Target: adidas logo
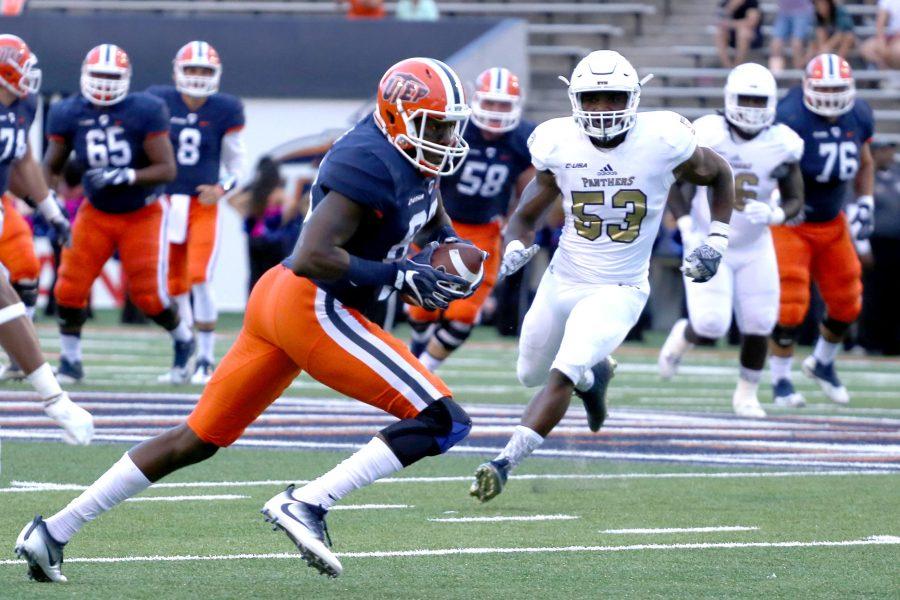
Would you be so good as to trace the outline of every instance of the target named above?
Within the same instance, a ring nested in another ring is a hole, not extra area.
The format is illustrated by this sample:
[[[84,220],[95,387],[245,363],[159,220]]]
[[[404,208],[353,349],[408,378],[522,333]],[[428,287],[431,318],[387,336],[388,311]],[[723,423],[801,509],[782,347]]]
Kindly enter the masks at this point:
[[[616,175],[617,173],[609,163],[596,173],[601,176],[606,175]]]

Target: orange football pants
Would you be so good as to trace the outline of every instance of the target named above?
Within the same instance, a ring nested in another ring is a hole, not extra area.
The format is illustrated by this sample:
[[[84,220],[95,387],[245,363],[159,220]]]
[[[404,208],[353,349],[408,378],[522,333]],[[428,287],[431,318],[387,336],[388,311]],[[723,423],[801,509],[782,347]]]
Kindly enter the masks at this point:
[[[217,247],[218,227],[218,207],[216,203],[209,205],[200,203],[196,196],[192,196],[190,202],[185,243],[178,244],[170,243],[169,250],[168,291],[173,296],[187,293],[193,285],[203,283],[211,279]]]
[[[286,266],[277,265],[265,273],[252,290],[245,312],[244,324],[238,338],[219,364],[186,424],[204,441],[223,447],[232,444],[243,432],[290,384],[303,371],[335,391],[381,409],[401,419],[414,417],[434,400],[451,396],[451,392],[439,378],[425,369],[402,342],[369,321],[356,310],[345,306],[307,279],[296,276]]]
[[[802,323],[808,309],[810,298],[810,277],[815,282],[826,305],[828,317],[846,323],[852,323],[857,319],[862,307],[861,265],[855,250],[845,216],[841,214],[829,222],[804,223],[794,226],[776,226],[771,228],[777,256],[781,287],[779,324],[786,327],[795,327]]]
[[[2,200],[3,209],[2,232],[0,236],[0,261],[9,272],[10,281],[14,283],[25,280],[38,280],[40,272],[40,264],[35,251],[33,239],[33,232],[25,218],[17,211],[11,197],[4,194]]]
[[[107,261],[117,249],[128,286],[131,299],[139,309],[149,316],[156,316],[170,304],[165,288],[167,260],[165,220],[167,207],[164,201],[160,200],[137,210],[126,213],[108,213],[95,208],[88,202],[82,203],[73,224],[71,247],[63,248],[57,282],[54,291],[58,305],[73,308],[86,308],[92,283],[98,277]]]
[[[493,221],[485,224],[467,224],[453,221],[453,227],[461,238],[471,241],[475,246],[489,254],[484,264],[484,278],[482,283],[471,297],[453,301],[445,311],[430,311],[421,307],[409,306],[408,311],[409,316],[412,320],[422,322],[433,322],[442,318],[448,321],[456,321],[471,325],[477,322],[482,306],[495,286],[501,262],[501,225],[497,222]]]

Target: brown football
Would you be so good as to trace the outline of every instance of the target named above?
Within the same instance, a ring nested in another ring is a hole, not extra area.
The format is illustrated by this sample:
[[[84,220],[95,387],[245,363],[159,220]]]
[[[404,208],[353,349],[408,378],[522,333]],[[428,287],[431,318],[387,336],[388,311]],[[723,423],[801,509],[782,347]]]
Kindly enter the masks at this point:
[[[483,276],[483,268],[484,256],[481,250],[469,244],[455,242],[442,244],[435,249],[431,259],[432,266],[438,269],[442,268],[445,272],[459,276],[468,281],[470,285],[480,280]]]

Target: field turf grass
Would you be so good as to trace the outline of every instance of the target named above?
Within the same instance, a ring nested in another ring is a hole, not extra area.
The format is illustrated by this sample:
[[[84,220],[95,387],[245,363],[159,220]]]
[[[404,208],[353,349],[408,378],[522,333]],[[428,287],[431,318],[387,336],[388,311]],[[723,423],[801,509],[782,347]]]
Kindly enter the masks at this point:
[[[0,434],[3,438],[0,493],[0,599],[11,598],[423,598],[896,598],[900,587],[900,370],[897,362],[846,357],[842,372],[854,396],[849,408],[831,406],[798,374],[797,381],[811,404],[801,412],[772,409],[765,385],[760,396],[773,418],[761,423],[757,433],[745,421],[729,421],[736,352],[728,347],[693,353],[682,376],[662,385],[653,372],[659,336],[616,352],[622,367],[610,391],[613,405],[608,436],[590,437],[581,410],[574,405],[559,438],[568,442],[522,464],[501,497],[481,506],[466,495],[473,469],[502,445],[515,421],[515,410],[531,396],[514,381],[515,344],[480,330],[472,343],[447,364],[443,374],[458,398],[476,414],[471,448],[426,460],[396,476],[413,480],[380,483],[352,494],[341,504],[396,506],[331,512],[328,523],[346,572],[334,581],[318,575],[298,560],[286,536],[267,527],[258,511],[286,482],[306,480],[330,468],[382,425],[365,424],[357,429],[326,426],[320,437],[310,424],[309,438],[258,436],[261,447],[237,447],[170,477],[138,498],[168,497],[162,501],[127,502],[89,526],[67,546],[64,570],[70,581],[64,585],[32,584],[11,551],[17,533],[36,514],[51,515],[109,467],[131,444],[109,443],[127,430],[136,439],[155,430],[147,424],[112,424],[97,445],[74,449],[50,440],[56,433],[48,423],[38,424],[36,439],[26,439],[19,412],[2,410],[23,399],[16,384],[0,389]],[[104,316],[84,333],[88,382],[73,391],[115,391],[120,404],[143,393],[174,391],[154,381],[171,359],[168,340],[153,328],[120,328]],[[316,401],[331,402],[324,409],[350,410],[335,394],[302,377],[290,391],[301,414]],[[696,419],[721,420],[714,444],[685,448]],[[639,428],[641,421],[665,418],[677,421],[679,436]],[[40,326],[41,339],[51,357],[59,348],[52,327]],[[293,439],[333,444],[334,450],[290,446]],[[610,530],[724,528],[720,531],[611,532]],[[531,520],[434,521],[433,520],[528,516]],[[233,323],[219,339],[219,355],[234,336]],[[765,435],[789,425],[790,432],[774,444]],[[732,445],[728,428],[751,431]],[[847,431],[826,435],[850,424],[868,427],[853,435]],[[609,460],[590,453],[611,448],[621,453]],[[826,467],[803,463],[811,456],[838,464]],[[815,425],[818,437],[810,442],[802,428]],[[188,402],[164,410],[186,414]],[[209,499],[172,499],[192,495],[213,496]],[[199,393],[190,386],[174,392]]]

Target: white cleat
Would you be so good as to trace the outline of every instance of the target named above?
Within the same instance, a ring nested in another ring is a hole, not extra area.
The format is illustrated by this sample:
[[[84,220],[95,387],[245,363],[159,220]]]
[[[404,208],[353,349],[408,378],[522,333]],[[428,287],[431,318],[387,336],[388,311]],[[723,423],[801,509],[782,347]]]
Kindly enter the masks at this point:
[[[327,513],[325,509],[298,500],[292,495],[295,487],[292,483],[284,492],[275,496],[266,503],[261,511],[267,522],[272,523],[274,529],[283,531],[297,547],[304,561],[322,574],[335,578],[341,574],[343,569],[339,560],[326,544],[327,528],[324,518]]]
[[[174,367],[157,377],[157,382],[160,383],[174,385],[186,385],[191,379],[191,374],[188,368]]]
[[[673,326],[668,336],[661,349],[658,359],[659,376],[664,380],[668,380],[675,376],[677,372],[684,354],[692,346],[685,338],[685,333],[688,323],[688,319],[679,319]]]
[[[196,363],[194,372],[190,380],[191,384],[200,385],[204,385],[209,382],[213,374],[215,367],[213,364],[203,359],[198,359]]]
[[[92,415],[84,409],[71,401],[67,393],[63,393],[44,404],[44,412],[56,422],[64,431],[63,438],[65,442],[71,445],[89,445],[94,435],[94,424]]]
[[[786,408],[800,408],[805,407],[806,403],[803,395],[796,391],[791,381],[785,378],[777,381],[773,386],[773,405]]]
[[[746,393],[736,390],[734,394],[732,403],[734,411],[737,416],[749,418],[762,418],[766,417],[766,413],[761,406],[755,393],[751,394]]]
[[[850,397],[847,389],[841,382],[838,377],[833,363],[829,364],[820,363],[814,356],[808,356],[802,363],[801,367],[804,374],[818,383],[825,395],[832,401],[838,404],[845,405],[849,403]]]
[[[41,516],[36,516],[33,521],[27,524],[19,534],[14,548],[15,554],[27,562],[29,579],[40,582],[66,582],[67,578],[61,573],[61,567],[63,560],[63,550],[64,546],[52,538]]]

